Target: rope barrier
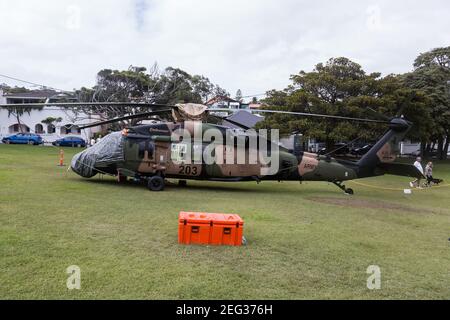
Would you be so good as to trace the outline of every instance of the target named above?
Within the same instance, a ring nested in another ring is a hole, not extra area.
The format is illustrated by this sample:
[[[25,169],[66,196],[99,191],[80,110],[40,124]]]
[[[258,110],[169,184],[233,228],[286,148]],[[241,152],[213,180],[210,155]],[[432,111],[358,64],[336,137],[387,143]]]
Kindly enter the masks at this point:
[[[370,188],[383,190],[398,191],[403,191],[406,189],[410,189],[408,188],[392,188],[382,187],[371,185],[366,184],[352,180],[348,180],[350,181],[345,181],[347,182],[362,186]],[[440,185],[418,189],[417,188],[413,190],[426,190],[430,188],[434,189],[437,188],[449,187],[450,185],[450,184],[446,184],[444,185]]]

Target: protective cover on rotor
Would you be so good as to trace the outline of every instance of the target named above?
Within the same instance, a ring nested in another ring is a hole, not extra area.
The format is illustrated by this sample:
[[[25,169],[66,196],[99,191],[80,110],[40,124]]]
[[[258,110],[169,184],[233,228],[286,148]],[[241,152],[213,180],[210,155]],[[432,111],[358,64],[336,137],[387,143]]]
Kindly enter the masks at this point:
[[[123,148],[124,142],[124,138],[121,132],[114,132],[102,138],[99,142],[85,150],[77,154],[72,158],[71,165],[72,170],[83,177],[89,178],[95,176],[98,171],[94,167],[104,167],[124,160]]]
[[[181,122],[186,121],[201,121],[206,119],[206,111],[208,108],[207,106],[200,104],[188,103],[186,104],[176,104],[177,108],[173,108],[172,111],[173,118],[177,121]]]

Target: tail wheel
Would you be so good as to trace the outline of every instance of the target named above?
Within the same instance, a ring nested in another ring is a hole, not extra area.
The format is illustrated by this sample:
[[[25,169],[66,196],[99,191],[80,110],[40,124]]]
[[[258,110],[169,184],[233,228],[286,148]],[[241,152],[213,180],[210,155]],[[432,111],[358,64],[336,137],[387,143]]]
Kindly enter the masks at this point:
[[[346,190],[345,188],[345,193],[349,195],[353,195],[354,193],[353,189],[349,188],[347,188]]]
[[[154,176],[149,178],[148,183],[148,189],[152,191],[161,191],[163,190],[165,185],[164,178],[158,175],[159,176]]]

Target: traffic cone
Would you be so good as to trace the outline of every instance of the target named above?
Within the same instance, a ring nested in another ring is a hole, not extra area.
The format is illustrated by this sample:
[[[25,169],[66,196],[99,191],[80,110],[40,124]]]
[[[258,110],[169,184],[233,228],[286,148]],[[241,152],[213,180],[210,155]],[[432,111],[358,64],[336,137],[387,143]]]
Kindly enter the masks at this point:
[[[64,150],[62,149],[60,149],[59,156],[59,166],[64,166]]]

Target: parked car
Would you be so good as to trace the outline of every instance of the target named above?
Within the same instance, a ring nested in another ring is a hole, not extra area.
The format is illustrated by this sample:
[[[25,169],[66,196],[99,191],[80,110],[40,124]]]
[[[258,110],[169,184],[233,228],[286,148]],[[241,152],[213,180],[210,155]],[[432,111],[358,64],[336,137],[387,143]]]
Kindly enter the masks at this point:
[[[2,142],[6,144],[25,144],[36,145],[43,144],[43,140],[41,136],[37,134],[29,133],[20,133],[12,135],[2,138]]]
[[[351,152],[350,151],[350,150],[346,143],[336,143],[330,150],[326,148],[323,148],[319,149],[318,153],[319,155],[323,155],[330,154],[334,156],[344,156]]]
[[[425,152],[425,157],[430,158],[438,158],[439,154],[438,150],[434,149],[427,152]],[[415,151],[407,155],[409,155],[415,157],[421,156],[421,151],[420,149]]]
[[[86,145],[86,141],[83,139],[79,137],[72,136],[68,136],[57,140],[51,143],[55,146],[78,147],[85,147]]]

